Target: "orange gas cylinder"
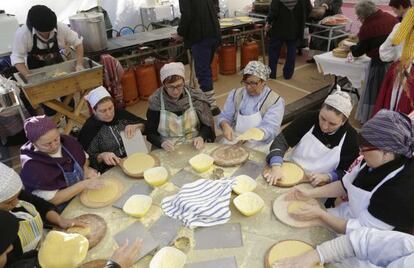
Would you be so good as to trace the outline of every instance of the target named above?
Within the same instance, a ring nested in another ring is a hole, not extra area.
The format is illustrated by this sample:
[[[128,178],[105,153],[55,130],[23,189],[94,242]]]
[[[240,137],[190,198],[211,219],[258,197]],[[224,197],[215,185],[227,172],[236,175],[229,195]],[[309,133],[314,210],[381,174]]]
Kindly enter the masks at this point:
[[[241,56],[240,69],[242,69],[251,61],[257,61],[259,56],[259,46],[257,42],[253,40],[254,41],[246,41],[242,44],[241,49]]]
[[[134,104],[139,101],[139,98],[137,86],[136,82],[134,69],[128,69],[124,74],[121,81],[123,90],[123,98],[125,102],[126,105],[129,106]]]
[[[213,81],[217,81],[218,79],[218,75],[219,61],[219,57],[217,53],[215,53],[213,57],[213,59],[211,65],[212,79]]]
[[[135,68],[135,74],[136,82],[140,98],[140,99],[147,100],[152,93],[158,88],[158,84],[156,71],[155,66],[153,63],[147,63],[139,65]]]
[[[155,63],[156,75],[158,86],[159,87],[161,87],[162,84],[160,80],[160,71],[163,66],[168,63],[174,62],[174,59],[170,58],[168,59],[156,59]]]
[[[223,44],[220,49],[219,62],[219,70],[220,74],[226,75],[235,74],[237,71],[237,49],[236,45],[232,44]]]

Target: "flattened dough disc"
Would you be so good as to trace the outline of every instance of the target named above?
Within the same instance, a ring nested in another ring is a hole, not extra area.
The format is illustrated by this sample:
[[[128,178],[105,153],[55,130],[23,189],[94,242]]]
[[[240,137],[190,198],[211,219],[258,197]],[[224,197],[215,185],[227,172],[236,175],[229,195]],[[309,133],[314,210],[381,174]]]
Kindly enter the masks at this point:
[[[143,174],[145,170],[155,167],[160,165],[160,162],[158,158],[153,155],[149,154],[141,153],[136,153],[126,158],[121,160],[120,166],[124,173],[131,177],[139,178],[143,178]]]
[[[290,162],[284,162],[282,165],[283,179],[276,182],[276,186],[281,187],[290,187],[303,183],[309,182],[309,181],[302,168],[298,165],[294,163]],[[267,165],[264,169],[263,173],[264,173],[271,168]]]
[[[93,260],[88,262],[81,265],[80,268],[101,268],[105,267],[105,266],[108,261],[109,260],[99,259],[97,260]]]
[[[288,212],[288,208],[290,204],[295,201],[289,201],[285,200],[285,197],[287,193],[281,195],[274,201],[273,206],[273,212],[275,215],[277,219],[278,219],[283,223],[293,227],[301,228],[317,226],[324,226],[324,225],[320,220],[302,221],[297,220],[291,217]],[[305,202],[312,205],[319,206],[319,202],[315,199],[311,199]]]
[[[279,260],[286,258],[302,255],[302,254],[307,252],[313,250],[313,247],[307,243],[299,240],[284,240],[272,246],[268,251],[265,257],[265,268],[271,268],[272,264],[273,264]],[[317,265],[313,268],[323,268],[323,265]]]
[[[225,167],[229,167],[239,165],[243,163],[248,160],[249,155],[248,151],[241,146],[239,145],[221,145],[212,152],[211,155],[214,159],[214,163],[219,166]]]
[[[80,227],[72,227],[65,230],[69,233],[78,233],[84,235],[88,239],[89,243],[89,250],[98,244],[106,234],[107,226],[105,220],[101,217],[95,214],[85,214],[74,218],[83,222],[87,225],[86,228]]]
[[[263,140],[265,134],[261,129],[257,128],[250,128],[238,137],[237,136],[237,140],[252,140],[259,141]]]
[[[100,189],[96,190],[86,190],[81,193],[80,198],[81,203],[87,207],[94,208],[99,208],[107,206],[111,204],[118,199],[121,195],[123,191],[123,184],[116,179],[104,179],[104,187]]]

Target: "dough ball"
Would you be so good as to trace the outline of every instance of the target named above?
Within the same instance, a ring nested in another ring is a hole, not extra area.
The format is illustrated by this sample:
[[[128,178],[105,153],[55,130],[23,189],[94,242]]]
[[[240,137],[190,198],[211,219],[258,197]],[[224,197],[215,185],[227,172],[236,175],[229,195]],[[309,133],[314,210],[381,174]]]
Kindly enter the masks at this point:
[[[264,201],[258,194],[251,192],[246,192],[236,197],[233,201],[233,202],[236,207],[243,215],[248,216],[252,216],[261,211],[264,206]]]
[[[164,167],[153,167],[155,168],[151,168],[144,171],[144,178],[147,183],[153,186],[160,186],[164,184],[167,181],[168,177],[168,172],[166,168]]]
[[[164,247],[155,254],[150,263],[149,267],[152,268],[183,268],[186,262],[186,255],[181,251],[173,247]]]
[[[232,187],[233,191],[238,194],[242,194],[248,192],[253,192],[257,185],[257,182],[249,176],[245,175],[240,175],[235,178],[236,180],[235,184]]]
[[[151,206],[152,202],[152,198],[150,196],[142,195],[132,195],[125,203],[123,207],[123,211],[129,215],[136,217],[143,217],[148,211]]]
[[[87,239],[83,236],[79,234],[71,233],[70,234],[62,232],[56,231],[50,231],[43,242],[39,251],[38,256],[39,262],[42,268],[74,268],[79,266],[85,258],[87,254],[89,243]]]

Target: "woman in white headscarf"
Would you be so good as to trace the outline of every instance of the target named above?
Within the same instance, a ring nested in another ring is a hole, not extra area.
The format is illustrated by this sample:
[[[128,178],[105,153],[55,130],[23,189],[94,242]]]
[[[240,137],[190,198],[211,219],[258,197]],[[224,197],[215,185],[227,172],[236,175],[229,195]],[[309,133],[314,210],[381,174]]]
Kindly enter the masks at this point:
[[[324,184],[341,179],[350,165],[358,155],[357,134],[354,128],[349,124],[348,119],[352,109],[352,105],[350,97],[347,93],[339,91],[327,97],[322,106],[321,110],[309,112],[295,120],[280,133],[274,140],[267,158],[267,162],[271,167],[270,171],[265,174],[265,177],[271,185],[276,183],[282,176],[281,166],[286,152],[290,147],[294,147],[289,159],[302,167],[305,171],[310,179],[313,186]]]
[[[270,72],[270,68],[259,61],[251,61],[246,66],[243,71],[242,87],[235,89],[230,92],[225,104],[223,110],[218,117],[217,124],[223,131],[223,143],[235,143],[237,136],[253,128],[257,128],[263,133],[263,137],[258,141],[248,141],[247,146],[267,153],[271,143],[275,137],[279,132],[283,117],[284,111],[284,99],[271,89],[266,83],[269,78]]]

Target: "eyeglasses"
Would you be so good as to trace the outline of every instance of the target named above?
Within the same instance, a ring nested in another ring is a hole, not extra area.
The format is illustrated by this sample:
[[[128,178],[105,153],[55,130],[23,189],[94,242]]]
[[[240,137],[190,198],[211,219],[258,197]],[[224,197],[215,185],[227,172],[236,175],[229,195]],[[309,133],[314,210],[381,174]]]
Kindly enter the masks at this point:
[[[261,80],[255,81],[247,81],[243,80],[242,79],[241,84],[244,84],[246,86],[250,86],[255,87],[259,85],[262,81]]]
[[[183,89],[185,85],[184,83],[181,84],[173,86],[175,85],[165,85],[165,88],[170,91],[172,91],[176,89],[179,90],[179,89]]]

